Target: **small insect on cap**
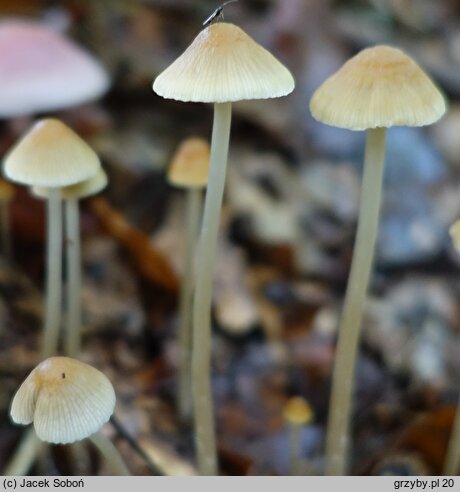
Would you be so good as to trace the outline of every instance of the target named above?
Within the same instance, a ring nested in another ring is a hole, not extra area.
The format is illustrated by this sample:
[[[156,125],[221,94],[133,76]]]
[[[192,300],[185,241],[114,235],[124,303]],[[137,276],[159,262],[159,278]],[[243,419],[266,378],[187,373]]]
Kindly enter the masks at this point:
[[[210,154],[210,145],[206,140],[194,137],[186,139],[182,142],[174,155],[171,163],[169,167],[167,176],[169,183],[177,187],[186,188],[202,188],[206,186],[208,181]]]
[[[313,419],[313,412],[309,404],[304,398],[300,397],[292,397],[286,402],[284,409],[284,416],[287,421],[291,424],[298,425],[304,425],[310,423]]]
[[[95,175],[88,179],[67,187],[61,188],[61,196],[65,199],[82,199],[96,194],[103,190],[107,186],[108,178],[102,167],[98,169]],[[47,198],[49,195],[49,189],[47,188],[34,186],[32,189],[32,194],[39,198]]]
[[[220,21],[224,19],[224,13],[223,15],[224,7],[227,5],[231,3],[237,2],[239,0],[228,0],[220,6],[203,22],[203,26],[207,26],[215,22]]]
[[[113,412],[115,404],[115,393],[112,385],[105,375],[96,369],[82,362],[66,357],[51,357],[42,362],[33,370],[22,384],[13,399],[10,412],[11,418],[15,423],[26,425],[33,422],[36,433],[40,439],[47,442],[64,444],[73,442],[87,437],[98,431],[104,423],[108,421]]]
[[[35,124],[7,155],[4,162],[4,173],[6,177],[13,181],[31,186],[54,187],[61,187],[74,184],[92,177],[100,167],[100,161],[95,152],[72,130],[60,121],[50,118],[41,120]]]
[[[431,80],[413,60],[399,49],[381,45],[363,50],[344,64],[341,68],[318,88],[311,99],[310,108],[313,117],[319,121],[333,126],[355,130],[363,130],[371,128],[398,126],[424,126],[435,122],[446,112],[446,103],[444,97]]]
[[[294,89],[295,83],[290,71],[270,53],[257,43],[238,27],[228,23],[219,22],[210,25],[201,31],[184,53],[156,78],[152,88],[161,97],[183,101],[219,103],[243,100],[272,98],[287,95]]]

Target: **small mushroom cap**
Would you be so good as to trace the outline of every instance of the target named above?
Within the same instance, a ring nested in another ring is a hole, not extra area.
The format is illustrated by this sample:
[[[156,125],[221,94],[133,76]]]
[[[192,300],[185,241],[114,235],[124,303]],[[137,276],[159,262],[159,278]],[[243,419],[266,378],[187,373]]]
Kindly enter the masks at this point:
[[[108,180],[107,174],[105,172],[101,167],[94,176],[86,180],[61,189],[61,197],[65,199],[82,199],[96,194],[103,190],[107,186]],[[34,186],[31,190],[33,195],[36,197],[46,199],[49,195],[49,188]]]
[[[207,27],[201,31],[184,53],[156,78],[152,88],[161,97],[183,101],[221,103],[243,100],[272,98],[287,95],[294,89],[295,83],[290,71],[270,53],[257,43],[238,27],[228,23],[218,22]]]
[[[37,22],[14,19],[0,21],[0,117],[8,117],[47,111],[74,106],[97,98],[109,89],[109,77],[100,63],[91,55],[82,49],[77,44]]]
[[[413,60],[399,49],[383,45],[365,49],[349,60],[317,89],[310,102],[310,109],[313,117],[319,121],[334,126],[354,130],[363,130],[371,128],[398,126],[423,126],[433,123],[442,117],[446,110],[445,98],[431,80]]]
[[[290,424],[299,425],[305,425],[311,423],[314,417],[313,412],[309,404],[304,398],[300,397],[291,397],[285,405],[283,413],[285,418]]]
[[[100,161],[95,152],[72,130],[60,121],[56,119],[49,118],[38,121],[26,134],[7,155],[4,162],[4,173],[6,177],[13,181],[32,186],[51,187],[65,187],[85,180],[95,175],[100,168]]]
[[[208,181],[210,153],[210,146],[206,140],[194,137],[185,140],[181,143],[174,155],[168,170],[167,178],[169,183],[177,187],[186,188],[201,188],[206,186]]]
[[[109,419],[113,412],[115,404],[115,393],[112,385],[105,375],[93,367],[74,359],[66,357],[51,357],[42,362],[33,370],[22,384],[13,399],[10,412],[11,418],[15,423],[26,425],[33,422],[37,436],[42,440],[47,442],[65,444],[86,438],[99,430]]]

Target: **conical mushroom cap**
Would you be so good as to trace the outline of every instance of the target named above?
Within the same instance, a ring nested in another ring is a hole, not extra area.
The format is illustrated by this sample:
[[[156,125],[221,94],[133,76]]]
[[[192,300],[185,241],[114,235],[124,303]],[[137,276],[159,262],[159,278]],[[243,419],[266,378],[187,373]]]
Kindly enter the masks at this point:
[[[273,98],[289,94],[294,88],[295,84],[291,73],[270,53],[257,43],[238,27],[228,23],[218,22],[207,27],[201,31],[184,53],[156,78],[153,85],[153,90],[162,97],[182,101],[222,103],[241,100]]]
[[[88,179],[67,187],[61,188],[61,197],[65,199],[82,199],[96,194],[103,190],[107,186],[108,178],[102,167],[98,169],[95,175]],[[48,198],[49,194],[49,188],[34,186],[32,189],[32,193],[35,197],[42,198]]]
[[[60,121],[51,118],[41,120],[35,124],[8,154],[4,162],[4,175],[12,181],[32,186],[53,187],[69,186],[94,176],[100,167],[100,161],[95,152],[72,130]]]
[[[208,181],[210,154],[210,146],[206,140],[199,138],[189,138],[182,142],[174,155],[171,163],[169,167],[167,176],[169,183],[175,186],[183,188],[200,188],[205,187]]]
[[[382,45],[363,50],[348,61],[319,87],[311,99],[310,108],[313,117],[319,121],[333,126],[355,130],[363,130],[371,128],[398,126],[422,126],[431,124],[438,120],[446,110],[445,98],[431,80],[412,59],[400,50]]]
[[[112,385],[105,375],[93,367],[79,361],[66,357],[51,357],[42,362],[33,370],[22,384],[13,399],[10,413],[12,420],[16,423],[25,425],[33,422],[37,436],[42,440],[47,442],[64,444],[73,442],[87,437],[98,431],[102,425],[108,421],[113,412],[115,404],[115,394]]]

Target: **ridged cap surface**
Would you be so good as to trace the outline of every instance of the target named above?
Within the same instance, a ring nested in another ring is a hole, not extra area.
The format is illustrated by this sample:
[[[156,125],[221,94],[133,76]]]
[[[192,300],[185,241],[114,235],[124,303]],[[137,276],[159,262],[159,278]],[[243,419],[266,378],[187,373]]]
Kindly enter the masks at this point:
[[[264,48],[257,43],[242,30],[233,24],[218,22],[207,27],[201,31],[184,53],[156,78],[153,85],[153,90],[162,97],[187,102],[232,102],[241,100],[273,98],[287,95],[294,89],[295,83],[290,71]]]
[[[42,440],[47,442],[64,444],[73,442],[87,437],[98,431],[109,419],[113,412],[115,404],[115,393],[112,385],[105,375],[93,367],[74,359],[66,357],[51,357],[42,362],[33,370],[22,384],[13,399],[10,412],[11,418],[15,423],[26,425],[33,422],[37,436]]]
[[[414,61],[399,49],[382,45],[365,49],[349,60],[317,89],[310,102],[310,109],[313,117],[319,121],[334,126],[354,130],[363,130],[371,128],[398,126],[423,126],[433,123],[442,117],[446,110],[446,102],[444,97],[432,81]]]
[[[4,162],[4,175],[10,180],[31,186],[52,187],[62,187],[71,185],[90,178],[97,173],[100,167],[100,161],[95,152],[72,130],[60,121],[56,119],[49,118],[40,121],[35,124],[7,155]]]

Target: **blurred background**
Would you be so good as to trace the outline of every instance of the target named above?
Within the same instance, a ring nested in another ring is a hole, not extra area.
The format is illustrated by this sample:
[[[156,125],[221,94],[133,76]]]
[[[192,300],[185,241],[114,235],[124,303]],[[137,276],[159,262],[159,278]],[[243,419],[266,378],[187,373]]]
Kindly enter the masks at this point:
[[[384,42],[407,51],[433,78],[451,101],[449,113],[430,128],[391,128],[388,134],[384,197],[375,267],[365,314],[354,396],[352,471],[357,474],[440,474],[458,394],[460,370],[460,257],[451,244],[447,229],[460,215],[460,4],[455,0],[241,0],[225,7],[225,20],[237,24],[284,63],[296,77],[296,89],[291,95],[278,99],[235,103],[227,184],[215,280],[213,312],[213,385],[222,473],[239,475],[288,474],[288,435],[282,409],[290,396],[303,395],[314,409],[315,421],[301,431],[302,457],[306,474],[322,473],[323,445],[337,325],[353,249],[360,189],[364,133],[337,129],[315,122],[307,109],[312,92],[350,57],[364,47]],[[212,106],[164,100],[151,91],[152,80],[184,51],[202,27],[203,20],[219,5],[210,0],[105,0],[87,1],[0,0],[1,24],[18,17],[39,22],[69,38],[96,57],[109,75],[111,85],[101,99],[85,104],[5,118],[0,123],[0,151],[2,156],[37,117],[53,114],[75,129],[98,153],[109,176],[109,187],[98,197],[82,201],[84,337],[83,359],[101,369],[112,380],[118,397],[116,414],[125,429],[168,474],[193,474],[193,433],[179,422],[175,412],[177,300],[183,257],[184,193],[169,186],[164,173],[176,148],[185,137],[196,136],[211,139]],[[43,204],[18,185],[11,206],[14,262],[0,267],[0,464],[7,463],[23,431],[9,423],[8,410],[13,393],[39,359],[43,287],[45,222]],[[54,446],[50,455],[38,461],[33,471],[40,474],[104,474],[104,464],[96,458],[75,460],[67,446]],[[113,427],[104,429],[114,440],[135,475],[150,473],[146,465]],[[0,93],[7,74],[0,58]],[[14,59],[15,46],[12,42],[8,50]]]

